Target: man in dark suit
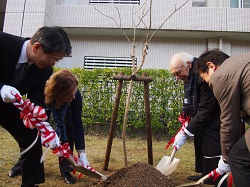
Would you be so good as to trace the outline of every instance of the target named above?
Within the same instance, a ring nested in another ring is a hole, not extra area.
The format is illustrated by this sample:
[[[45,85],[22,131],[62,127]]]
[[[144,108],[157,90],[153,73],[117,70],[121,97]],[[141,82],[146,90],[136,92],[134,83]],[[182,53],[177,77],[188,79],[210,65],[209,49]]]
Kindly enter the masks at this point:
[[[199,74],[194,71],[194,66],[196,62],[196,58],[189,54],[184,52],[180,52],[175,54],[172,58],[170,62],[170,72],[178,79],[182,80],[184,83],[184,93],[182,118],[188,117],[191,119],[187,127],[185,128],[176,135],[174,145],[178,150],[185,142],[187,135],[194,136],[195,154],[195,171],[202,174],[198,176],[188,176],[188,180],[197,180],[203,176],[216,169],[219,158],[221,154],[220,139],[220,109],[217,101],[207,83],[201,80]],[[211,180],[205,182],[211,184],[216,184]],[[216,180],[219,181],[219,178]]]
[[[229,57],[228,55],[217,49],[205,51],[198,59],[195,67],[202,79],[207,82],[213,91],[214,94],[219,103],[221,109],[221,113],[220,117],[221,121],[220,139],[222,151],[222,156],[218,165],[218,172],[222,174],[230,171],[230,167],[236,187],[249,187],[250,169],[250,127],[244,132],[244,126],[242,126],[242,119],[249,123],[250,121],[250,52]]]
[[[20,148],[20,152],[24,150],[32,144],[36,138],[37,134],[37,129],[30,129],[25,127],[22,120],[20,118],[20,111],[11,103],[16,100],[13,94],[27,95],[31,102],[46,108],[44,101],[44,89],[46,81],[51,75],[53,71],[52,66],[64,57],[71,54],[71,44],[65,31],[59,27],[43,27],[38,29],[36,33],[30,38],[23,38],[6,33],[0,32],[0,110],[0,125],[8,131],[14,138],[17,142]],[[20,159],[21,164],[22,182],[22,187],[33,187],[40,183],[44,183],[44,167],[40,160],[42,153],[42,146],[40,136],[34,146],[27,152],[22,155]],[[21,70],[24,64],[28,65],[25,70]]]

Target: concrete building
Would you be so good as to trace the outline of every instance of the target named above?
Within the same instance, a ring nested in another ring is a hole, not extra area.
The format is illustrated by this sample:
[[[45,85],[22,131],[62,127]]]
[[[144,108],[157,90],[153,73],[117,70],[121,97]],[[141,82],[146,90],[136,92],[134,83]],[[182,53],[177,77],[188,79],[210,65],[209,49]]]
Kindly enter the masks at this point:
[[[65,68],[82,67],[80,68],[131,66],[132,47],[135,46],[135,56],[138,67],[142,60],[143,38],[146,34],[151,23],[150,35],[152,37],[148,45],[148,49],[147,54],[143,68],[168,68],[168,63],[172,55],[180,51],[185,51],[198,57],[203,51],[209,48],[220,48],[229,55],[233,55],[245,52],[250,51],[250,0],[152,0],[152,9],[150,9],[150,0],[0,0],[0,29],[6,32],[26,37],[31,35],[40,27],[45,25],[50,26],[60,26],[64,28],[69,35],[73,48],[71,57],[64,58],[57,66]]]

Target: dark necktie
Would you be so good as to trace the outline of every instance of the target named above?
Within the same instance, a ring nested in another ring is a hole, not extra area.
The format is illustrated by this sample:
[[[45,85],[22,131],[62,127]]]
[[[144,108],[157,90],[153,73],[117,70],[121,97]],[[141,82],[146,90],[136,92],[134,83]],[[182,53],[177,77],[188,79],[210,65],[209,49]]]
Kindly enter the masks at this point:
[[[30,62],[26,62],[21,64],[20,63],[19,67],[16,68],[15,73],[15,77],[13,83],[14,87],[15,86],[22,80],[28,69],[29,63]]]

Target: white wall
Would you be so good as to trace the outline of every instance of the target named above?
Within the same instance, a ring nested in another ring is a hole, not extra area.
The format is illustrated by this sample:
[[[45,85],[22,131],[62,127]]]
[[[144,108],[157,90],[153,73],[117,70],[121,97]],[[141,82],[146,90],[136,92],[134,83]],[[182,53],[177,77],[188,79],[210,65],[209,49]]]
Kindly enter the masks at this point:
[[[72,44],[72,57],[65,58],[57,64],[57,67],[67,68],[78,67],[82,68],[84,65],[84,56],[92,56],[115,57],[130,57],[132,52],[132,47],[124,37],[107,37],[87,36],[89,37],[81,36],[69,36]],[[191,54],[196,57],[197,57],[203,52],[208,49],[219,48],[219,38],[198,39],[190,38],[153,38],[149,44],[146,59],[143,67],[144,69],[153,68],[159,69],[166,68],[168,69],[168,64],[172,56],[173,55],[178,52],[184,51]],[[222,50],[229,55],[233,55],[250,51],[250,41],[233,40],[226,38],[222,38]],[[136,55],[138,67],[140,65],[142,57],[142,45],[139,45],[136,49]]]
[[[68,68],[73,67],[83,67],[84,60],[84,56],[92,56],[115,57],[130,57],[132,54],[132,47],[124,37],[95,37],[73,36],[69,36],[72,44],[72,58],[67,58],[61,62],[56,65],[59,67],[64,67]],[[146,59],[143,68],[155,68],[159,69],[164,68],[168,68],[168,64],[172,56],[177,52],[181,51],[185,51],[194,55],[197,56],[207,48],[207,40],[203,39],[189,39],[167,38],[153,38],[149,44],[149,50],[148,48]],[[138,66],[141,62],[142,58],[142,45],[139,45],[136,49],[136,56]]]
[[[39,27],[46,25],[50,27],[52,23],[52,19],[54,11],[54,7],[56,0],[25,0],[8,0],[7,3],[5,16],[4,27],[4,32],[6,32],[17,35],[25,37],[29,37],[33,35]]]

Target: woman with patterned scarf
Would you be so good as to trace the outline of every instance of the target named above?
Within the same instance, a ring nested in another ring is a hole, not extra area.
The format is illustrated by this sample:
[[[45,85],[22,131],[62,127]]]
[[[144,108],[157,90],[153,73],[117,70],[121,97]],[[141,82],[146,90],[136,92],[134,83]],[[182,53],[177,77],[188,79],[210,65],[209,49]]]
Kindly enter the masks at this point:
[[[65,69],[62,69],[51,76],[49,80],[47,81],[44,92],[45,96],[45,102],[50,108],[53,119],[56,124],[55,129],[62,143],[69,143],[70,148],[73,153],[74,146],[77,151],[79,159],[81,160],[83,164],[88,166],[89,163],[86,157],[85,148],[84,130],[83,128],[81,115],[82,113],[82,98],[80,93],[78,89],[78,81],[70,71]],[[61,174],[64,178],[65,182],[69,184],[74,184],[75,180],[70,173],[73,169],[69,167],[70,163],[65,159],[59,156],[59,165]]]

